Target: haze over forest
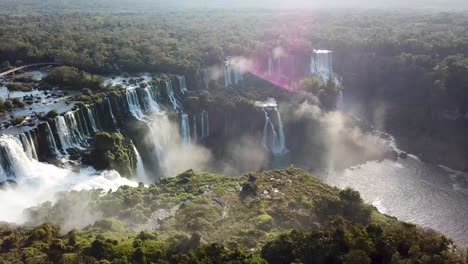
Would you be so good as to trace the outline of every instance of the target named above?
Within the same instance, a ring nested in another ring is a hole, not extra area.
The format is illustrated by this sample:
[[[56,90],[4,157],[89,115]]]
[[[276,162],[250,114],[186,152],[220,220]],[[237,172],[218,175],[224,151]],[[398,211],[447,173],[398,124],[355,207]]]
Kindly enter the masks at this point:
[[[89,11],[96,11],[96,8],[103,10],[111,10],[128,11],[132,10],[147,11],[156,11],[162,8],[181,9],[181,8],[202,9],[243,9],[247,8],[274,9],[292,9],[315,8],[313,9],[334,8],[371,9],[388,9],[392,8],[403,9],[419,9],[436,11],[436,10],[459,11],[468,9],[468,1],[460,0],[424,0],[408,1],[396,0],[394,1],[382,0],[373,1],[369,0],[355,0],[343,1],[333,0],[331,1],[319,0],[310,1],[306,0],[292,0],[288,1],[276,0],[240,0],[236,1],[222,0],[180,0],[176,1],[160,0],[140,0],[136,1],[128,0],[99,0],[95,1],[89,0],[80,1],[76,0],[46,0],[42,1],[28,0],[0,0],[1,12],[10,12],[15,11],[19,13],[32,10],[42,12],[52,12],[70,10],[83,9]]]

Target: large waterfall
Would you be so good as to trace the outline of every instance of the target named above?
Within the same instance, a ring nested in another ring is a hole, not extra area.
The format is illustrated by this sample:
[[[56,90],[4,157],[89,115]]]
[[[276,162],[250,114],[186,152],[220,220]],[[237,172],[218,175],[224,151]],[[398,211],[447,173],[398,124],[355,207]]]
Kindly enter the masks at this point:
[[[313,75],[320,75],[323,80],[327,80],[332,76],[333,72],[332,56],[332,52],[327,50],[314,50],[313,54],[311,57],[310,69],[310,73]]]
[[[186,145],[190,144],[191,142],[191,135],[190,131],[189,118],[187,114],[186,113],[182,113],[181,118],[181,131],[182,143]]]
[[[203,69],[202,72],[202,79],[206,89],[209,89],[209,81],[210,77],[209,74],[208,69]]]
[[[21,140],[13,136],[4,135],[0,137],[0,181],[4,182],[9,179],[14,180],[18,185],[13,188],[6,188],[0,191],[0,200],[5,202],[0,203],[0,220],[21,223],[25,221],[22,214],[24,209],[46,201],[54,201],[56,193],[61,191],[100,188],[107,190],[111,188],[115,190],[118,186],[125,185],[135,186],[137,184],[127,179],[123,178],[115,171],[106,171],[99,173],[90,168],[83,169],[78,173],[49,164],[43,163],[29,157],[24,150]]]
[[[38,158],[35,145],[31,135],[31,131],[27,131],[27,132],[19,134],[19,136],[25,152],[28,157],[37,160]]]
[[[288,151],[286,145],[283,125],[281,115],[278,109],[276,101],[272,98],[268,98],[266,102],[256,102],[257,106],[262,108],[264,112],[265,118],[265,122],[262,135],[262,145],[267,151],[271,151],[271,153],[278,156],[286,154]],[[269,115],[273,111],[276,115],[276,125]]]

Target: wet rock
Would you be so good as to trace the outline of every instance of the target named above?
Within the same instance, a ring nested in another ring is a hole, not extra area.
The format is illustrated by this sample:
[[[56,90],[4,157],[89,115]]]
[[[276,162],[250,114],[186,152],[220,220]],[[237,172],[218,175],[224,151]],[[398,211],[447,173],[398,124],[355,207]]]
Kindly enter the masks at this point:
[[[249,173],[248,180],[250,182],[255,182],[257,178],[254,176],[250,174]]]
[[[399,158],[402,159],[407,159],[408,155],[406,152],[402,152],[399,154]]]
[[[391,160],[393,161],[397,161],[398,159],[398,152],[394,151],[396,150],[390,150],[392,151],[387,151],[385,154],[385,159]]]
[[[257,185],[251,182],[249,182],[242,185],[241,194],[242,197],[252,196],[256,196],[257,194]]]

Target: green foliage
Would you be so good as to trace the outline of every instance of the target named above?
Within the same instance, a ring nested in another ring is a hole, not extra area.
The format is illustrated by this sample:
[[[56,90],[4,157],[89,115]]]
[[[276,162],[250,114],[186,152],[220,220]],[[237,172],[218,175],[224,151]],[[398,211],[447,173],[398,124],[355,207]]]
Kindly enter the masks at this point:
[[[58,116],[58,114],[57,110],[54,109],[50,111],[46,114],[46,118],[53,119]]]
[[[97,75],[93,75],[80,71],[76,68],[67,66],[62,66],[54,69],[43,81],[48,84],[51,85],[59,86],[63,89],[76,90],[80,90],[86,87],[92,90],[101,90],[103,83],[103,78]]]
[[[13,126],[15,126],[19,125],[23,123],[25,119],[25,117],[14,117],[16,118],[12,118],[10,121]]]
[[[3,103],[3,108],[8,111],[12,110],[13,108],[13,104],[11,100],[5,100]]]
[[[130,142],[125,142],[125,138],[119,133],[112,133],[102,132],[95,135],[94,148],[91,154],[91,162],[96,168],[101,170],[108,169],[115,169],[121,174],[127,177],[131,177],[133,175],[136,168],[136,155]]]

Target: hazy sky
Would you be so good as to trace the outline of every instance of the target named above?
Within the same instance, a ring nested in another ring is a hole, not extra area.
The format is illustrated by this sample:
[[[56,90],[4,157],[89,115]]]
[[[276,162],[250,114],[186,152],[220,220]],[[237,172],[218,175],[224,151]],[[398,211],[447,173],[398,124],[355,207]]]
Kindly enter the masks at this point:
[[[177,1],[157,0],[157,1],[170,3],[171,5],[183,3],[190,6],[229,7],[233,7],[237,8],[242,7],[253,7],[276,8],[285,8],[322,7],[335,7],[368,8],[396,7],[401,8],[442,8],[446,9],[463,7],[468,9],[468,0],[181,0]]]

